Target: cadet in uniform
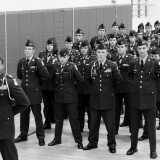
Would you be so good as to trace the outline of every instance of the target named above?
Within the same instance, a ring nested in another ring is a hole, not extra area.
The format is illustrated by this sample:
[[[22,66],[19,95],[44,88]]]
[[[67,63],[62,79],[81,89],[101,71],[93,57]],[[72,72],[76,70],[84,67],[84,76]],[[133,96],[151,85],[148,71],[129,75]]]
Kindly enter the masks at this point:
[[[40,82],[42,83],[49,78],[49,74],[43,62],[43,61],[38,58],[35,58],[33,55],[35,51],[35,45],[33,41],[29,40],[27,40],[24,51],[26,57],[19,60],[17,68],[17,76],[21,81],[21,86],[28,97],[30,101],[30,107],[28,108],[20,114],[20,134],[15,140],[15,142],[27,141],[28,137],[29,124],[30,110],[32,110],[35,119],[36,129],[36,134],[39,141],[39,145],[41,146],[45,145],[44,137],[45,137],[43,125],[41,110],[41,101],[42,103],[41,89]]]
[[[0,152],[2,156],[3,160],[18,160],[18,155],[16,147],[14,143],[15,128],[14,123],[14,115],[19,113],[26,109],[28,106],[29,108],[29,101],[23,90],[21,89],[16,81],[16,79],[13,79],[12,76],[8,75],[3,73],[4,63],[3,59],[4,58],[0,57]],[[12,105],[13,103],[14,100],[16,102],[14,106]]]
[[[101,116],[102,117],[108,132],[107,139],[108,137],[108,143],[109,151],[112,153],[116,153],[115,129],[115,87],[116,87],[121,83],[122,79],[122,77],[117,67],[116,63],[110,61],[106,59],[107,53],[107,47],[102,44],[100,44],[97,48],[96,55],[97,53],[97,61],[94,62],[90,64],[91,70],[91,90],[90,105],[91,113],[90,128],[89,135],[88,139],[89,141],[88,145],[84,147],[84,150],[89,150],[98,147],[99,129],[101,120]]]
[[[119,33],[119,26],[117,22],[115,22],[117,21],[113,22],[112,26],[111,30],[112,28],[112,33],[110,34],[108,34],[108,39],[109,39],[111,34],[115,34],[114,35],[116,38],[117,39],[121,38],[121,35]]]
[[[106,29],[104,25],[105,24],[101,24],[98,28],[98,35],[93,37],[94,38],[91,38],[90,44],[93,51],[95,52],[97,47],[98,47],[100,41],[100,43],[102,43],[107,46],[109,43],[108,39],[106,35]],[[97,43],[98,40],[98,45]]]
[[[44,129],[51,129],[51,124],[54,123],[55,123],[54,116],[54,99],[55,85],[48,77],[48,80],[44,82],[41,86],[42,95],[44,106],[44,111],[43,109],[45,120],[44,125]],[[51,73],[52,65],[56,60],[57,62],[57,57],[58,47],[55,38],[50,38],[47,40],[46,47],[46,51],[42,52],[39,53],[39,57],[44,63],[47,68],[48,72]]]
[[[83,132],[85,121],[85,111],[87,111],[88,115],[88,127],[89,129],[90,119],[90,100],[91,86],[89,82],[87,81],[85,81],[85,83],[78,82],[77,84],[78,100],[78,112],[79,120],[80,124],[81,132]],[[89,65],[92,61],[96,60],[96,58],[91,56],[91,48],[87,40],[84,40],[81,45],[80,52],[81,55],[75,58],[75,62],[77,66],[77,67],[84,79],[85,80],[87,80],[89,75],[90,75]]]
[[[156,22],[155,20],[154,27],[156,29],[152,30],[153,34],[157,34],[157,32],[160,28],[160,22],[157,20]]]
[[[76,40],[74,44],[73,42],[73,49],[77,50],[78,51],[79,51],[81,44],[84,38],[84,32],[80,29],[78,28],[75,34],[75,40]]]
[[[136,35],[136,34],[135,30],[130,30],[129,35],[129,39],[128,52],[133,55],[138,56],[137,49]]]
[[[108,51],[110,55],[118,53],[117,52],[117,47],[116,49],[117,40],[116,36],[114,34],[110,34],[109,40]]]
[[[121,127],[129,125],[129,129],[130,127],[131,117],[130,113],[131,109],[131,103],[130,105],[131,97],[130,99],[131,93],[131,87],[129,82],[128,73],[127,75],[130,62],[133,57],[131,54],[127,54],[127,49],[128,45],[127,44],[127,40],[123,38],[119,39],[118,38],[117,44],[117,48],[118,54],[114,55],[111,56],[111,61],[113,61],[117,62],[118,66],[118,67],[123,78],[124,79],[124,83],[123,83],[118,87],[116,88],[115,101],[116,102],[115,109],[115,133],[118,134],[120,120],[121,108],[123,104],[123,100],[124,98],[125,106],[125,117],[123,122],[121,125]]]
[[[152,31],[152,26],[150,22],[147,22],[145,26],[145,31],[146,31],[144,35],[145,36],[146,36],[150,37],[152,41],[155,40],[155,36],[153,32]]]
[[[139,58],[136,58],[131,61],[128,73],[130,77],[132,82],[131,85],[133,85],[132,99],[131,118],[131,148],[127,151],[127,155],[131,155],[137,152],[138,135],[139,127],[140,122],[142,113],[143,113],[146,123],[148,129],[148,133],[150,146],[150,158],[157,158],[156,147],[156,121],[155,117],[156,111],[156,80],[157,76],[160,72],[160,66],[158,61],[152,60],[150,56],[148,56],[148,53],[147,42],[143,40],[139,40],[137,44],[137,50],[139,54]]]
[[[73,42],[72,37],[68,36],[67,37],[65,41],[65,47],[68,48],[70,57],[69,60],[69,62],[74,62],[74,58],[80,55],[79,51],[75,49],[73,49]]]
[[[78,143],[78,149],[82,149],[83,148],[82,139],[78,117],[77,104],[78,98],[76,89],[74,85],[75,80],[81,81],[83,82],[84,80],[82,76],[74,63],[68,62],[69,56],[70,58],[69,53],[67,48],[62,48],[59,53],[58,57],[60,61],[54,64],[53,63],[53,68],[52,70],[51,77],[56,84],[55,97],[55,135],[54,140],[47,145],[52,146],[59,144],[61,144],[61,138],[62,134],[63,122],[65,114],[65,110],[67,110],[67,113],[69,117],[69,120],[74,138],[76,143]]]
[[[122,22],[119,26],[119,32],[121,36],[121,38],[125,38],[127,41],[128,43],[129,41],[129,36],[130,35],[126,34],[126,28],[124,24]]]
[[[138,31],[142,32],[143,34],[144,32],[144,24],[142,23],[141,22],[138,26]]]

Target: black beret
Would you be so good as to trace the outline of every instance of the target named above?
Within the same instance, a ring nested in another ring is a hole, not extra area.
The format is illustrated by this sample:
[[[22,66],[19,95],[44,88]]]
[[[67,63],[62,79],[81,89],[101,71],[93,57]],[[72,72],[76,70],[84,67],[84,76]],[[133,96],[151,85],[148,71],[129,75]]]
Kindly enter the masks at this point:
[[[118,24],[115,20],[115,22],[113,22],[112,27],[114,26],[118,26]]]
[[[69,54],[69,52],[67,48],[62,48],[59,53],[59,54],[61,57],[65,56]]]
[[[98,30],[101,29],[105,29],[105,28],[104,24],[101,24],[98,29]]]
[[[26,44],[24,45],[27,47],[34,47],[35,49],[35,43],[31,40],[27,40]]]
[[[116,35],[112,34],[110,34],[109,38],[116,38]]]
[[[88,40],[83,40],[81,44],[81,47],[84,47],[89,45],[89,44]]]
[[[103,50],[108,48],[102,43],[100,43],[96,49],[97,50]]]
[[[84,34],[82,30],[78,28],[76,32],[74,33],[79,34]]]
[[[130,36],[136,36],[136,34],[135,30],[130,30],[129,35]]]
[[[122,22],[119,26],[119,28],[126,28],[124,24]]]
[[[155,21],[154,25],[156,25],[160,24],[160,23],[157,19],[157,21]]]
[[[145,24],[141,23],[138,25],[138,29],[144,29],[144,25]]]
[[[155,48],[151,50],[151,54],[156,55],[156,54],[160,54],[160,48]]]
[[[148,45],[147,41],[143,40],[144,39],[139,39],[137,43],[137,46]]]
[[[72,37],[68,36],[67,37],[65,41],[68,42],[73,42]]]
[[[50,38],[47,40],[47,44],[55,44],[53,43],[57,40],[54,38]]]
[[[150,22],[147,22],[145,26],[152,26]]]
[[[127,42],[125,38],[121,38],[117,40],[117,45],[122,45],[127,44]]]

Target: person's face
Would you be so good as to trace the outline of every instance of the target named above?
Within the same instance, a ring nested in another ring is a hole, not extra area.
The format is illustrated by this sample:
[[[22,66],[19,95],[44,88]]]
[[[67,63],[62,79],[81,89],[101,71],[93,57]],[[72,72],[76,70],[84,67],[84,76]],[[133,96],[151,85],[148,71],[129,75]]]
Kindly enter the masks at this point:
[[[64,65],[68,62],[69,56],[69,54],[65,55],[67,56],[62,56],[58,55],[59,60],[62,65]]]
[[[152,27],[150,26],[145,26],[146,33],[151,33],[152,29]]]
[[[112,26],[112,29],[113,33],[118,33],[119,29],[119,27],[117,26]]]
[[[152,53],[152,58],[155,60],[160,60],[160,55],[158,54],[153,55]]]
[[[36,48],[32,47],[25,46],[24,50],[26,58],[28,58],[32,57],[35,51],[35,49]]]
[[[146,46],[145,44],[141,46],[137,46],[137,50],[139,54],[139,56],[143,58],[144,57],[149,53],[147,52],[148,50],[147,44]]]
[[[4,67],[4,63],[3,65],[1,60],[0,62],[0,72],[1,74]]]
[[[83,40],[83,34],[76,34],[75,37],[76,41],[79,42]]]
[[[131,43],[135,43],[136,39],[136,37],[134,36],[129,36],[129,40]]]
[[[126,33],[126,29],[124,28],[120,28],[120,30],[119,30],[121,35],[124,35]]]
[[[117,42],[116,38],[110,38],[109,42],[111,46],[115,46]]]
[[[160,28],[160,24],[155,24],[154,26],[155,30],[158,30]]]
[[[107,55],[108,54],[106,49],[100,50],[102,49],[97,49],[96,53],[97,57],[97,59],[99,62],[103,62],[105,59]]]
[[[88,53],[88,46],[83,46],[85,47],[81,47],[81,54],[83,55],[87,55]]]
[[[54,51],[53,50],[54,47],[53,44],[47,44],[46,47],[48,52]]]
[[[143,34],[144,33],[140,32],[138,33],[137,34],[137,38],[142,39],[143,39]]]
[[[99,29],[98,32],[101,37],[105,36],[106,30],[104,29]]]
[[[121,45],[117,45],[117,50],[120,56],[123,56],[124,53],[125,55],[127,48],[125,45],[125,44]]]
[[[73,43],[74,42],[67,42],[66,40],[65,45],[65,47],[69,49],[70,51],[72,49]]]

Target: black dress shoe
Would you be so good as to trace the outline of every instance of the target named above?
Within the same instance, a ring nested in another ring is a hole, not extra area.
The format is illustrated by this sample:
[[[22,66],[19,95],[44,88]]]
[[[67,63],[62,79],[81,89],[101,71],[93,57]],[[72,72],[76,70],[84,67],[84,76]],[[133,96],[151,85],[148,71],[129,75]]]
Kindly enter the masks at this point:
[[[110,154],[111,153],[116,153],[116,148],[114,147],[109,147]]]
[[[77,145],[78,149],[83,149],[83,144],[82,143],[78,143],[78,147]]]
[[[120,126],[121,127],[128,126],[128,124],[123,122]]]
[[[51,129],[51,124],[45,124],[43,125],[44,129]]]
[[[156,159],[157,157],[157,153],[155,151],[151,151],[150,156],[151,159]]]
[[[148,139],[148,137],[143,135],[139,138],[137,139],[140,141],[142,141]]]
[[[61,144],[61,141],[58,141],[54,140],[48,144],[48,146],[52,146],[56,145]]]
[[[139,150],[136,148],[131,148],[127,151],[126,155],[132,155]]]
[[[45,144],[45,143],[44,139],[39,139],[39,144],[40,146],[44,146]]]
[[[23,141],[27,141],[27,139],[28,141],[27,136],[24,136],[20,135],[13,141],[16,143],[18,143]]]
[[[82,148],[84,149],[82,150],[90,150],[98,147],[96,146],[98,145],[94,145],[90,143],[86,146]]]

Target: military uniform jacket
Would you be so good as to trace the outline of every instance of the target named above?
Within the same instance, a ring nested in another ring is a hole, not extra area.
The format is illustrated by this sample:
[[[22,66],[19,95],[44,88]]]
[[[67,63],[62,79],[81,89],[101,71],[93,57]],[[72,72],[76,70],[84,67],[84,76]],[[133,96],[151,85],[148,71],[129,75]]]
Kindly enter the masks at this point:
[[[118,53],[117,52],[117,48],[115,47],[111,48],[109,44],[108,49],[108,51],[110,55]]]
[[[91,63],[91,80],[92,78],[91,85],[91,93],[90,104],[91,108],[98,110],[104,110],[113,109],[115,106],[115,88],[119,86],[120,85],[122,81],[122,77],[117,67],[116,63],[106,60],[101,71],[99,68],[99,64],[98,61]]]
[[[90,94],[91,92],[91,86],[88,80],[90,75],[90,70],[89,66],[92,61],[96,60],[96,57],[93,57],[89,56],[85,59],[81,56],[77,57],[76,56],[75,62],[77,66],[77,67],[85,81],[86,82],[78,82],[77,85],[77,89],[78,93],[83,94]]]
[[[62,103],[74,103],[78,101],[78,98],[77,93],[74,83],[75,79],[76,80],[83,82],[84,80],[82,76],[78,70],[75,64],[70,62],[66,62],[68,63],[64,66],[64,69],[61,65],[60,62],[56,62],[58,63],[53,64],[53,67],[51,75],[52,80],[56,83],[55,96],[55,102]]]
[[[20,59],[18,64],[17,71],[17,76],[21,81],[21,86],[25,92],[29,99],[31,105],[40,104],[42,101],[41,93],[41,89],[40,82],[43,82],[49,78],[49,74],[46,67],[45,66],[43,62],[43,61],[38,58],[33,57],[29,63],[27,65],[26,58]]]
[[[152,60],[150,56],[148,56],[143,68],[144,69],[141,69],[140,64],[140,59],[138,58],[133,59],[130,64],[129,71],[128,73],[132,81],[131,80],[133,87],[133,92],[132,96],[133,100],[133,107],[140,110],[146,110],[151,109],[156,107],[156,94],[157,90],[156,83],[156,79],[158,75],[160,72],[160,66],[158,61]]]
[[[160,40],[156,39],[157,40],[152,41],[150,47],[159,47],[160,49]]]
[[[133,45],[132,46],[129,42],[128,49],[128,53],[133,55],[138,56],[137,48],[137,44],[136,43]]]
[[[51,54],[49,58],[48,59],[48,55],[47,52],[41,52],[39,53],[39,57],[42,61],[43,60],[44,63],[49,73],[50,75],[51,73],[53,64],[57,61],[57,54]],[[41,86],[41,89],[44,90],[55,90],[55,83],[53,83],[53,81],[49,78],[45,81],[44,82]]]
[[[131,85],[130,81],[129,83],[130,79],[128,76],[128,71],[130,63],[130,62],[133,58],[134,57],[130,54],[126,54],[121,60],[118,54],[114,55],[111,56],[111,61],[113,61],[117,63],[118,67],[118,69],[119,69],[124,81],[123,82],[120,86],[116,88],[116,92],[119,93],[127,93],[131,92],[131,87],[130,83]]]
[[[14,138],[15,131],[14,124],[14,115],[26,109],[29,105],[29,101],[23,90],[19,87],[16,81],[11,78],[11,76],[5,76],[3,72],[0,76],[0,140],[11,139],[9,138]],[[16,102],[16,105],[14,106],[12,105],[13,101],[13,97]]]

